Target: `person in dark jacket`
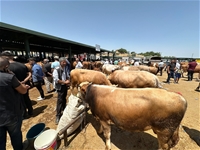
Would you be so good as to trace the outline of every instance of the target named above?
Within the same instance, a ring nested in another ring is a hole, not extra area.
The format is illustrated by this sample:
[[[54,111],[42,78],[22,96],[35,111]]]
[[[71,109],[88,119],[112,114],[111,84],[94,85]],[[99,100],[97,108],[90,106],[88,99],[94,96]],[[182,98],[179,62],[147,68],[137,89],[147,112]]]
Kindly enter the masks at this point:
[[[194,60],[196,59],[191,59],[193,60],[189,62],[188,67],[188,81],[192,81],[193,80],[193,76],[194,70],[197,65],[196,61]]]
[[[21,94],[25,94],[30,86],[23,84],[16,78],[14,74],[9,72],[8,68],[9,64],[9,62],[6,58],[0,57],[0,78],[1,76],[0,83],[0,150],[6,150],[6,141],[7,131],[10,137],[12,146],[14,150],[21,150],[23,149],[22,138],[21,125],[22,127],[22,116],[23,112],[22,99]]]
[[[174,59],[172,59],[170,63],[169,63],[167,67],[167,71],[168,77],[166,83],[170,84],[170,78],[174,78],[175,72],[176,64]]]
[[[14,61],[14,57],[15,55],[10,51],[3,51],[0,55],[3,57],[8,59],[10,64],[9,66],[9,70],[13,72],[18,80],[23,84],[27,84],[30,85],[30,81],[29,80],[31,77],[31,73],[26,66],[26,65],[23,64],[19,62]],[[29,97],[29,90],[27,90],[27,93],[23,94],[22,97],[23,99],[24,113],[23,117],[26,118],[32,115],[33,113],[33,109],[31,101]]]

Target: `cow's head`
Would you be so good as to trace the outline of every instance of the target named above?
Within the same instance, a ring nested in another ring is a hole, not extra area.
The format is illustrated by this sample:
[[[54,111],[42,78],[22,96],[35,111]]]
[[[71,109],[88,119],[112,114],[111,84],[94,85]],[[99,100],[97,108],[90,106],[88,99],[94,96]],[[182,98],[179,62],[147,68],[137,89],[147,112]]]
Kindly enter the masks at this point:
[[[86,82],[82,82],[78,87],[78,91],[77,96],[78,97],[82,100],[85,100],[86,90],[87,92],[87,87],[91,84],[93,83]]]

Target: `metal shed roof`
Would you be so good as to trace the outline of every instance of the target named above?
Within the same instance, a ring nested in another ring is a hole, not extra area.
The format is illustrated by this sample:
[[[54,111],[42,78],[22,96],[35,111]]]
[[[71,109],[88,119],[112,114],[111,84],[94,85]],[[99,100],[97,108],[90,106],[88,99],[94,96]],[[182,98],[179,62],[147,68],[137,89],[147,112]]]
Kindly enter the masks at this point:
[[[23,49],[24,45],[25,39],[28,39],[30,44],[31,50],[48,51],[63,50],[61,51],[69,50],[69,46],[70,47],[73,53],[84,53],[84,52],[93,54],[103,52],[111,52],[111,51],[103,49],[99,52],[95,50],[96,47],[81,43],[54,36],[39,32],[19,27],[1,22],[0,23],[0,41],[1,47],[7,47]]]

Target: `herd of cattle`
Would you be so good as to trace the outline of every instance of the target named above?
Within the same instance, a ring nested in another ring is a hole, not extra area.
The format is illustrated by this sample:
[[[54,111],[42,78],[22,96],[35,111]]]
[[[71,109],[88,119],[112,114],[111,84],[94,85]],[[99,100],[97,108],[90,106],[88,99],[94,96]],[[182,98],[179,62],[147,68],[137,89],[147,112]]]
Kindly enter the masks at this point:
[[[181,95],[174,92],[166,91],[168,90],[162,88],[161,84],[157,76],[158,67],[155,65],[147,66],[143,65],[137,66],[128,66],[125,64],[116,65],[106,64],[103,65],[100,61],[98,62],[83,62],[83,69],[72,69],[75,65],[73,62],[70,74],[71,90],[78,89],[78,93],[77,95],[81,100],[89,105],[92,113],[101,125],[99,133],[103,133],[106,139],[106,149],[111,149],[111,142],[110,138],[111,134],[111,124],[114,124],[120,128],[131,131],[143,131],[152,129],[157,136],[159,145],[159,149],[168,150],[176,145],[179,139],[179,127],[187,108],[187,102]],[[181,64],[183,71],[187,68],[187,64]],[[199,73],[200,69],[200,65],[198,65],[194,71]]]
[[[71,85],[71,89],[78,88],[78,96],[89,105],[92,113],[101,125],[99,133],[103,133],[106,140],[106,149],[111,149],[111,143],[110,139],[111,133],[111,124],[114,124],[120,128],[131,131],[143,131],[152,129],[157,136],[159,145],[159,149],[168,150],[176,145],[179,139],[179,126],[184,116],[187,106],[187,101],[180,95],[176,93],[168,91],[162,88],[161,83],[156,75],[158,67],[154,66],[125,66],[106,64],[99,68],[95,64],[92,71],[91,66],[85,65],[90,67],[89,69],[73,69],[70,74]]]

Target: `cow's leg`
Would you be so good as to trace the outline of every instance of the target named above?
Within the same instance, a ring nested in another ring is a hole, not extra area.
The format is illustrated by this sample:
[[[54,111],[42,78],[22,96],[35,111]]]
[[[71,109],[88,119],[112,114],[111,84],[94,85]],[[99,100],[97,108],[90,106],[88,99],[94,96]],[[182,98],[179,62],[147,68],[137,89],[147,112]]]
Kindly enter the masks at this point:
[[[98,131],[98,135],[99,134],[103,133],[103,128],[100,122],[100,127]]]
[[[179,139],[179,125],[174,132],[168,143],[168,144],[171,149],[173,147],[178,143]]]
[[[111,126],[107,123],[103,121],[100,121],[101,125],[103,129],[104,136],[106,140],[106,148],[104,149],[108,150],[111,150],[111,142],[110,138],[111,134]]]
[[[170,145],[169,147],[168,143],[172,135],[172,132],[167,129],[165,129],[159,132],[157,132],[158,141],[159,145],[159,150],[170,150]]]

